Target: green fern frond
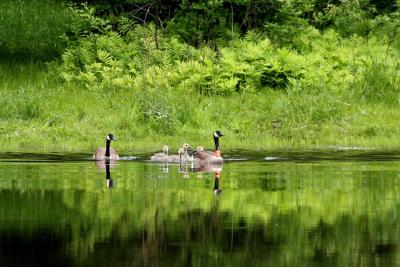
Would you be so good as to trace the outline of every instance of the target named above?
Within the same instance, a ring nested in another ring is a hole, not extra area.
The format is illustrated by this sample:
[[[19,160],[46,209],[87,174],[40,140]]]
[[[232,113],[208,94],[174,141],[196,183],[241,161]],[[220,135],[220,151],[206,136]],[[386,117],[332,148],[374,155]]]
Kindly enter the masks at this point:
[[[101,50],[97,50],[97,57],[99,61],[108,65],[112,65],[113,58],[112,57],[107,51]]]

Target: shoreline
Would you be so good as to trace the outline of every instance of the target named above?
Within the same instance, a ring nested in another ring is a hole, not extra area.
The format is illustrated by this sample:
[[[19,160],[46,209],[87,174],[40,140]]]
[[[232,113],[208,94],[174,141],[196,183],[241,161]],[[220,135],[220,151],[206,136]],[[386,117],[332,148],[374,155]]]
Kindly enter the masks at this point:
[[[368,152],[379,151],[400,151],[400,143],[396,138],[384,139],[369,139],[361,138],[357,139],[351,138],[353,142],[337,142],[336,144],[332,142],[324,142],[324,140],[317,140],[313,142],[301,140],[283,140],[267,137],[254,145],[250,140],[259,140],[262,138],[254,136],[247,141],[240,141],[234,138],[225,138],[221,140],[221,145],[222,151],[237,151],[241,150],[245,151],[264,152],[321,152],[364,151]],[[61,153],[65,152],[72,153],[90,153],[98,147],[104,146],[103,142],[99,141],[85,142],[81,142],[75,139],[64,139],[61,137],[56,137],[56,141],[47,141],[43,139],[25,138],[22,141],[14,140],[0,145],[0,153],[13,152],[23,152],[44,153],[48,152]],[[112,146],[121,153],[135,152],[140,154],[151,153],[162,150],[162,145],[169,145],[172,152],[176,150],[184,143],[189,143],[193,149],[202,144],[206,149],[213,150],[212,139],[189,137],[162,137],[152,136],[149,138],[145,138],[138,141],[119,141],[113,142]]]

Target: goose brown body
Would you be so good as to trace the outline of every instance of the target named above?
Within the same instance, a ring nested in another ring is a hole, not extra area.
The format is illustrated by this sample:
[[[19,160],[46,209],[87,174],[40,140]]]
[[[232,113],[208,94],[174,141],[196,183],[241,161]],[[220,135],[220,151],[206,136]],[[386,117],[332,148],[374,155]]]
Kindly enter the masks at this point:
[[[196,157],[196,161],[197,160],[201,162],[223,162],[223,158],[219,155],[218,156],[215,152],[209,151],[197,151]]]
[[[222,163],[223,161],[223,157],[222,159],[219,143],[219,138],[223,136],[223,133],[220,131],[215,131],[213,135],[214,139],[215,147],[215,151],[207,151],[202,148],[204,147],[198,147],[195,152],[195,159],[196,163],[202,164],[211,163]]]
[[[107,134],[106,139],[106,147],[99,147],[95,152],[92,158],[95,160],[103,160],[107,159],[118,160],[119,158],[119,156],[116,150],[110,147],[111,141],[116,140],[117,140],[115,136],[112,134]]]
[[[109,157],[105,156],[106,150],[106,148],[102,147],[98,147],[93,156],[93,159],[97,160],[101,160],[108,159],[117,160],[119,159],[119,155],[115,149],[111,148],[110,149],[110,155]]]

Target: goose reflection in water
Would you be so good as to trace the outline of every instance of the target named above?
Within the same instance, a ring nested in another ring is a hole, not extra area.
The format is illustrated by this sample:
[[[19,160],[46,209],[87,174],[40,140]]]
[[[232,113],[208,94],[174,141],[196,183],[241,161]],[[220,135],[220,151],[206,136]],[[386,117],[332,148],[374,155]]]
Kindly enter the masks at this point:
[[[209,163],[205,164],[197,164],[193,166],[192,170],[193,172],[208,173],[218,172],[222,172],[223,168],[223,163]]]
[[[220,189],[220,185],[221,173],[223,172],[219,171],[217,171],[215,172],[214,181],[214,186],[213,191],[215,195],[217,195],[221,193],[222,191],[222,189]]]
[[[179,166],[179,173],[181,173],[183,178],[186,179],[190,178],[189,174],[190,172],[195,173],[197,178],[203,179],[205,173],[214,173],[214,184],[213,191],[215,195],[219,195],[222,191],[220,187],[220,181],[223,168],[223,164],[221,163],[210,163],[198,165],[194,164],[180,163]]]
[[[97,167],[100,171],[105,171],[106,175],[106,187],[109,188],[113,188],[114,186],[114,181],[111,177],[111,168],[115,167],[117,165],[117,161],[115,160],[109,159],[105,159],[103,160],[99,160],[95,162],[95,163]]]
[[[204,174],[207,173],[214,173],[214,186],[213,191],[215,195],[221,194],[222,190],[221,188],[220,190],[220,181],[223,168],[223,164],[221,163],[208,163],[206,164],[196,165],[195,167],[191,169],[192,172],[196,172],[197,174],[197,178],[204,178]]]
[[[110,160],[106,160],[105,166],[106,168],[106,187],[109,188],[113,188],[114,186],[114,181],[115,180],[111,179],[110,165],[112,164],[108,161]]]
[[[110,169],[116,166],[117,164],[117,160],[109,159],[105,159],[103,160],[99,160],[95,161],[95,164],[100,171],[102,171],[106,170],[106,165],[107,167],[107,164]]]

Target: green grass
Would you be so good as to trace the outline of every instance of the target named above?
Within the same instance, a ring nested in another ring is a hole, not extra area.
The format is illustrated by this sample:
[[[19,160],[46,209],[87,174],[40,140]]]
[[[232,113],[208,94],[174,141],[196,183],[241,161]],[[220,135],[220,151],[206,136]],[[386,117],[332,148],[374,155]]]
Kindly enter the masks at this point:
[[[61,37],[68,28],[68,21],[70,18],[70,11],[61,1],[51,0],[38,0],[20,1],[2,0],[0,3],[0,10],[2,10],[0,17],[0,52],[3,61],[6,58],[13,60],[17,59],[21,61],[43,59],[50,59],[60,55],[62,51],[65,47],[65,43]]]
[[[212,132],[217,129],[223,130],[226,135],[221,141],[222,149],[282,150],[331,149],[335,147],[361,147],[373,149],[394,149],[399,148],[398,136],[400,135],[400,107],[378,102],[354,102],[350,106],[338,103],[341,115],[333,120],[324,120],[317,124],[306,119],[311,113],[295,114],[302,117],[287,122],[275,120],[279,113],[272,107],[281,103],[288,103],[290,96],[283,92],[276,92],[271,95],[258,94],[206,97],[199,95],[182,95],[169,92],[157,98],[153,95],[147,99],[141,91],[142,100],[137,95],[113,95],[110,99],[116,105],[112,109],[108,98],[75,85],[67,84],[53,77],[44,64],[37,63],[23,64],[11,64],[7,63],[0,64],[0,112],[1,116],[0,131],[2,138],[1,151],[25,150],[36,151],[92,151],[98,146],[103,145],[106,133],[112,132],[120,138],[114,145],[122,154],[129,155],[142,152],[158,150],[165,144],[170,145],[172,151],[187,142],[193,146],[202,145],[212,149]],[[146,117],[144,112],[154,107],[151,103],[169,107],[170,117],[166,123],[161,113],[160,118]],[[147,101],[146,106],[140,101]]]
[[[341,147],[361,147],[375,149],[398,149],[400,109],[400,66],[398,62],[400,46],[397,41],[388,42],[386,34],[373,33],[367,39],[356,36],[345,38],[333,30],[320,32],[311,27],[296,34],[291,46],[283,47],[271,42],[265,34],[250,32],[242,38],[233,39],[228,46],[220,46],[218,52],[206,46],[193,47],[181,42],[175,37],[159,35],[155,45],[154,37],[155,27],[128,27],[123,36],[110,31],[103,34],[77,36],[76,41],[71,41],[61,60],[44,62],[62,51],[63,44],[58,37],[69,17],[66,7],[49,0],[36,0],[28,3],[5,1],[0,4],[11,15],[0,17],[2,27],[0,48],[7,50],[0,62],[0,133],[3,139],[0,145],[0,151],[23,149],[38,151],[92,151],[99,145],[103,145],[105,135],[110,132],[120,137],[114,146],[126,154],[158,150],[165,144],[170,145],[172,151],[187,142],[194,146],[201,145],[212,149],[212,132],[218,128],[227,134],[221,141],[222,149],[285,150],[318,149]],[[44,16],[42,6],[54,7],[43,21],[38,16]],[[21,60],[17,55],[30,55]],[[97,21],[88,15],[89,21]],[[37,35],[35,28],[42,29]]]

